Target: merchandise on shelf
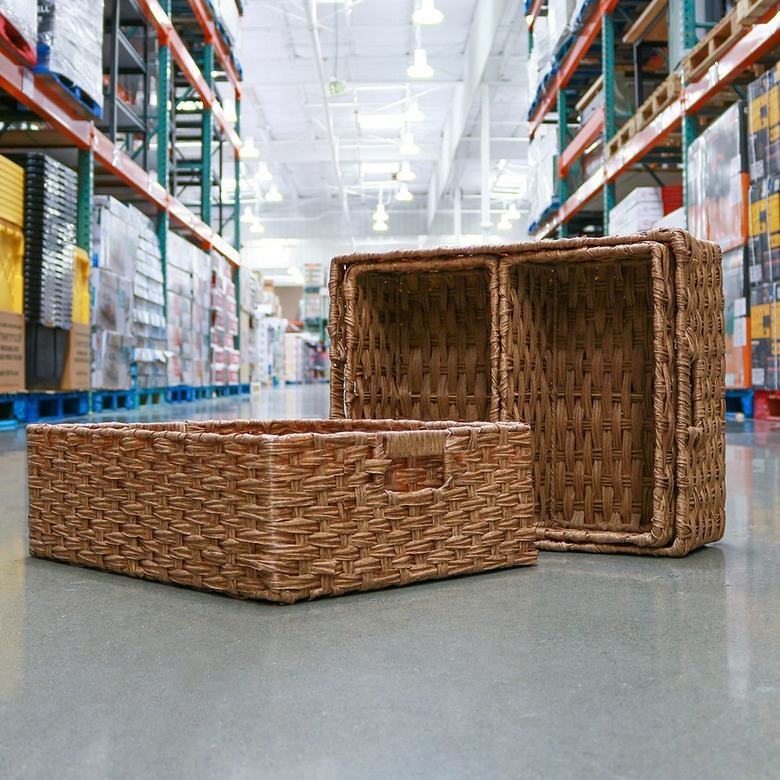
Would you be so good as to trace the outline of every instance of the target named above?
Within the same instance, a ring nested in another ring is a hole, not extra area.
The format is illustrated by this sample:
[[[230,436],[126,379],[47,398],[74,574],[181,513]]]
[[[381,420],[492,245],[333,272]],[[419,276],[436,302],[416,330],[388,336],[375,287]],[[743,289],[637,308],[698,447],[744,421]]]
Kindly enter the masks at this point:
[[[745,261],[746,247],[740,247],[723,254],[723,273],[726,362],[725,384],[728,389],[744,389],[751,387],[751,359],[749,293]]]
[[[37,57],[38,19],[38,5],[30,0],[0,0],[0,45],[6,51],[20,59],[27,65],[33,65]]]
[[[778,362],[780,354],[780,314],[777,295],[780,290],[780,285],[772,284],[763,284],[750,289],[750,315],[752,368],[752,383],[754,388],[766,390],[780,389],[778,382]]]
[[[768,96],[769,74],[766,73],[748,85],[748,156],[750,179],[754,182],[761,180],[767,175],[766,159],[768,155],[769,141],[769,123]]]
[[[133,208],[108,197],[97,197],[93,212],[93,240],[91,284],[93,289],[92,326],[93,368],[92,373],[92,388],[104,390],[129,390],[132,384],[133,333],[134,313],[134,279],[140,239],[138,226],[140,214]]]
[[[688,193],[688,224],[690,232],[696,237],[717,242],[725,252],[745,245],[747,238],[749,180],[745,150],[745,107],[741,101],[732,106],[706,129],[689,147],[687,163],[689,188]]]
[[[541,85],[552,70],[553,58],[548,21],[546,17],[538,17],[535,22],[532,32],[532,41],[528,59],[528,81],[529,91],[528,95],[529,101],[533,103],[539,91]]]
[[[530,204],[529,221],[531,225],[538,223],[550,210],[559,206],[558,150],[558,131],[556,126],[550,125],[540,125],[529,145],[528,158],[530,170],[528,192]]]
[[[133,311],[132,316],[133,358],[136,374],[136,386],[141,389],[160,388],[167,384],[166,356],[167,342],[162,257],[158,237],[151,222],[141,212],[136,212],[136,226],[139,237],[133,281]]]
[[[260,383],[264,385],[279,384],[284,381],[284,339],[288,323],[286,319],[275,316],[266,316],[265,307],[262,305],[257,308],[253,318],[252,337],[254,344],[253,352],[256,360],[250,369],[251,381]]]
[[[84,93],[94,107],[94,113],[99,117],[102,111],[103,81],[103,0],[88,2],[81,0],[38,0],[38,62],[35,71],[55,75],[66,88]]]
[[[305,338],[303,333],[286,333],[284,337],[284,379],[286,383],[295,384],[303,383],[305,378]]]
[[[567,41],[571,34],[571,29],[569,23],[573,13],[575,4],[573,0],[548,0],[547,6],[548,10],[547,20],[548,20],[550,44],[552,51],[557,53]]]
[[[212,5],[216,19],[227,39],[231,43],[234,48],[239,48],[241,39],[241,17],[236,0],[212,0]]]
[[[637,187],[613,208],[609,214],[609,230],[611,235],[627,235],[652,228],[665,215],[664,201],[661,187]]]
[[[239,374],[240,356],[236,344],[239,326],[235,284],[233,280],[233,268],[224,257],[212,252],[211,321],[211,384],[216,386],[223,385],[234,385],[239,383]]]
[[[761,284],[765,279],[771,279],[768,245],[769,238],[768,229],[768,196],[766,179],[762,179],[751,184],[749,191],[749,216],[748,269],[749,281],[751,285]]]

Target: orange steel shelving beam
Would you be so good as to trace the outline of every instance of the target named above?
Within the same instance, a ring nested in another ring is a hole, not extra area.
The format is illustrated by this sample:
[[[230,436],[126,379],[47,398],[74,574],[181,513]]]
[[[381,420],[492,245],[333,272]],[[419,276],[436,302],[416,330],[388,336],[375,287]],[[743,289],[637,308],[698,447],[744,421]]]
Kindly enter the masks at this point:
[[[547,90],[529,121],[529,133],[532,137],[556,101],[558,91],[564,88],[574,73],[600,32],[602,18],[613,11],[617,4],[618,0],[600,0],[591,17],[577,36],[574,42],[562,61],[557,72],[548,86]]]
[[[605,117],[605,108],[600,106],[569,142],[559,158],[559,176],[565,177],[571,167],[593,143],[599,139],[604,129]]]
[[[541,10],[544,0],[534,0],[527,14],[528,26],[529,32],[533,28],[535,21],[539,14]]]
[[[114,144],[88,120],[74,118],[54,90],[39,82],[29,70],[12,62],[4,53],[0,52],[0,88],[32,110],[79,149],[92,150],[97,161],[117,178],[155,205],[158,209],[167,211],[176,222],[190,231],[201,243],[204,248],[213,248],[234,264],[240,265],[239,252],[182,204],[128,155]]]
[[[706,104],[708,100],[733,81],[744,71],[780,44],[780,10],[765,23],[756,25],[727,52],[700,78],[683,86],[680,97],[665,109],[648,125],[633,136],[619,152],[606,160],[603,167],[582,184],[562,205],[556,214],[546,220],[534,233],[539,238],[547,236],[577,213],[601,192],[606,183],[613,181],[641,159],[681,124],[684,115],[693,115]]]

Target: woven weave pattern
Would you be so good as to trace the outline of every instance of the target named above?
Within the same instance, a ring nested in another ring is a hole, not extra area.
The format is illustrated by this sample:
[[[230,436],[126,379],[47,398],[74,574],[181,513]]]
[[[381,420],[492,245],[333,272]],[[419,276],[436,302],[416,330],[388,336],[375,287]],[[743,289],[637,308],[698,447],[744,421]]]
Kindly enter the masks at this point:
[[[351,265],[342,282],[337,280],[340,328],[347,334],[343,363],[336,365],[336,376],[331,378],[334,409],[340,403],[340,415],[361,419],[379,418],[431,420],[448,419],[471,421],[497,418],[497,297],[495,261],[475,259],[443,269],[408,262],[360,263]]]
[[[335,258],[331,274],[331,354],[337,377],[355,340],[345,321],[351,268],[358,266],[392,264],[430,273],[461,268],[476,257],[483,263],[492,255],[498,266],[498,347],[489,353],[500,382],[488,415],[529,422],[533,433],[533,477],[540,548],[678,556],[721,538],[725,527],[724,329],[720,249],[679,230],[661,230],[624,237],[566,239],[487,248],[427,250],[412,253]],[[342,417],[348,376],[332,385],[331,415]],[[349,417],[368,416],[372,409],[346,404]],[[353,317],[364,317],[358,300]]]
[[[530,476],[530,430],[523,424],[486,424],[320,421],[237,422],[28,426],[28,464],[30,549],[31,555],[239,596],[285,602],[534,563],[533,494]]]

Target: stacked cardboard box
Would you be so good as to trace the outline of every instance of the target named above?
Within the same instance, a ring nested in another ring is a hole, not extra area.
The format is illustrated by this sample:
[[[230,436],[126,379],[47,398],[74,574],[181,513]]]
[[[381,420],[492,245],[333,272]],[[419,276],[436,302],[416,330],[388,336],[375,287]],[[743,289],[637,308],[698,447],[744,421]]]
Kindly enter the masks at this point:
[[[780,306],[777,299],[780,294],[780,63],[748,86],[748,137],[747,148],[750,174],[749,207],[748,275],[750,286],[750,326],[752,361],[752,385],[757,389],[780,390]]]
[[[529,173],[528,196],[530,204],[529,223],[531,229],[541,221],[551,209],[559,207],[558,150],[558,131],[556,126],[550,125],[540,125],[529,145],[528,155],[530,174]]]
[[[649,229],[664,215],[664,208],[661,187],[637,187],[613,208],[609,213],[609,230],[611,235],[625,235]]]

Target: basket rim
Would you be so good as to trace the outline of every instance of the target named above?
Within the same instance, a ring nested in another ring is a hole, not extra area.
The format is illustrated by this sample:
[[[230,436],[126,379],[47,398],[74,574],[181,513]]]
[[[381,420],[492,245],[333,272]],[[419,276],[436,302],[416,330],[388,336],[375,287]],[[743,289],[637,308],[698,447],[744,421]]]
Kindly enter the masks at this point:
[[[496,422],[482,421],[465,422],[457,421],[372,420],[310,419],[303,419],[176,421],[172,422],[132,423],[113,422],[99,423],[68,423],[64,424],[36,423],[26,426],[27,435],[63,434],[70,433],[85,434],[115,440],[126,438],[177,440],[183,438],[195,441],[213,442],[230,440],[265,444],[301,442],[322,436],[335,442],[353,440],[358,436],[378,436],[396,433],[441,431],[448,435],[470,435],[474,433],[492,433],[502,430],[512,433],[530,432],[530,426],[525,422],[505,421]],[[240,430],[240,426],[287,425],[309,426],[308,430],[292,431],[281,433],[266,432],[256,433]],[[227,429],[239,427],[239,430],[199,430],[204,426],[223,426]]]

